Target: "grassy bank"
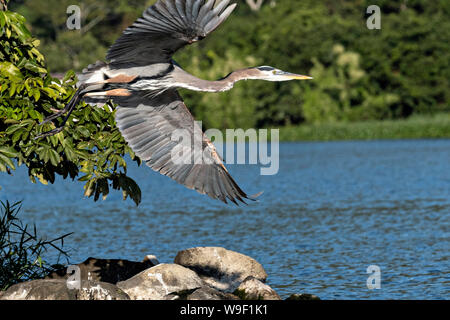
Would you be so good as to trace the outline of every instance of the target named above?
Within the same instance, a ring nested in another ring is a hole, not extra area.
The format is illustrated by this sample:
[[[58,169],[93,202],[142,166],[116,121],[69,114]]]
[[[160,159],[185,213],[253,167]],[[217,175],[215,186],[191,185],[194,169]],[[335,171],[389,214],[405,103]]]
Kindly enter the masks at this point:
[[[287,127],[280,128],[280,141],[322,141],[345,140],[364,140],[387,139],[411,139],[434,138],[450,138],[450,114],[440,114],[432,116],[415,116],[402,120],[373,121],[349,123],[334,123],[311,125],[306,125]]]

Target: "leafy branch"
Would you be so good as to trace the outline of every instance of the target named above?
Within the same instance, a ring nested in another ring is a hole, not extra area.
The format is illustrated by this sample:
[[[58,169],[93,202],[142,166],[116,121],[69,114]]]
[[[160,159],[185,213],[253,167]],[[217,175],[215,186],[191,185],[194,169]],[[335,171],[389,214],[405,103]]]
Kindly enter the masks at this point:
[[[12,11],[0,11],[0,171],[9,173],[16,169],[16,165],[27,165],[30,179],[34,183],[38,181],[44,184],[53,183],[57,175],[85,182],[84,196],[106,199],[111,188],[122,191],[125,200],[128,196],[138,205],[141,200],[141,191],[135,181],[127,176],[127,166],[124,156],[128,154],[136,163],[140,161],[126,143],[115,125],[113,107],[110,103],[98,108],[82,102],[70,117],[63,131],[53,136],[38,140],[34,139],[38,134],[55,128],[55,123],[39,124],[44,118],[64,107],[76,90],[76,77],[74,71],[69,71],[62,80],[54,78],[50,75],[46,67],[44,57],[38,50],[39,40],[33,38],[25,25],[24,17]]]

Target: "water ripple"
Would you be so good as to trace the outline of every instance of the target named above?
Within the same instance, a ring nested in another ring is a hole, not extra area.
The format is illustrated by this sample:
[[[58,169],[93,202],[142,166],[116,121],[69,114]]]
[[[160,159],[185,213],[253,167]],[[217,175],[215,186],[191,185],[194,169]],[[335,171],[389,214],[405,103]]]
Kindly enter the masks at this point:
[[[295,292],[313,293],[324,299],[448,299],[450,284],[450,198],[450,140],[429,140],[422,141],[337,142],[325,143],[287,143],[280,146],[280,173],[274,176],[259,176],[258,166],[231,166],[230,171],[244,189],[251,192],[265,191],[259,202],[237,208],[223,205],[186,189],[148,169],[130,164],[129,174],[137,179],[142,189],[143,202],[138,208],[130,202],[122,202],[120,194],[112,194],[106,201],[95,203],[90,199],[82,199],[82,184],[75,182],[59,180],[51,186],[29,184],[26,169],[20,168],[12,176],[0,175],[0,199],[9,201],[24,200],[22,216],[28,224],[35,222],[39,230],[50,237],[68,232],[75,232],[66,242],[72,249],[72,261],[77,263],[91,256],[102,258],[123,258],[140,261],[146,254],[154,254],[163,262],[172,262],[178,250],[196,246],[222,246],[251,256],[262,263],[269,275],[268,282],[284,297]],[[368,290],[366,269],[370,264],[381,267],[381,290]]]

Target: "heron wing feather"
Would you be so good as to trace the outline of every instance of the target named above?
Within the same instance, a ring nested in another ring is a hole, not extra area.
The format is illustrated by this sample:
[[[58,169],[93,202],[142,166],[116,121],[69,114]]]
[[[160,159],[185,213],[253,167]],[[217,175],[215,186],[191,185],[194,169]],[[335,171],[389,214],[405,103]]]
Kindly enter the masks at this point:
[[[205,0],[159,0],[154,4],[145,10],[142,17],[136,20],[136,22],[126,29],[108,51],[107,58],[110,62],[111,67],[116,68],[147,65],[155,63],[169,63],[176,51],[188,44],[201,40],[218,27],[229,16],[237,4],[228,5],[231,0],[222,0],[214,7],[216,0],[208,0],[205,4]]]
[[[243,202],[247,199],[253,200],[237,184],[228,172],[218,155],[215,147],[202,131],[200,127],[196,122],[185,105],[181,97],[175,89],[171,89],[160,94],[149,94],[145,92],[133,92],[132,96],[126,98],[114,97],[115,101],[118,105],[115,116],[118,128],[129,145],[138,157],[154,170],[173,179],[189,188],[224,202],[230,201],[234,203]],[[174,139],[173,133],[177,130],[183,130],[178,132]],[[183,140],[179,141],[180,136]]]

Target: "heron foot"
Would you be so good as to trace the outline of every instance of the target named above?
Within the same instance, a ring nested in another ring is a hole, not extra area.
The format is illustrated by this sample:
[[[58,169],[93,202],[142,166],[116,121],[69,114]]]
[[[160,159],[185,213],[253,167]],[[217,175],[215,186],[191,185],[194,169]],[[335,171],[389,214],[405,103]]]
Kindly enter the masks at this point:
[[[72,101],[70,101],[68,105],[62,109],[58,110],[53,114],[44,118],[42,122],[39,123],[39,125],[42,125],[60,117],[71,110],[73,107],[74,102]]]
[[[62,111],[58,111],[58,112],[43,119],[43,121],[38,124],[41,125],[42,125],[51,121],[61,116],[66,112],[68,111],[64,110],[60,110]]]
[[[60,132],[64,129],[64,126],[61,126],[49,131],[43,133],[36,136],[34,139],[35,140],[49,136],[55,135],[56,134]]]

